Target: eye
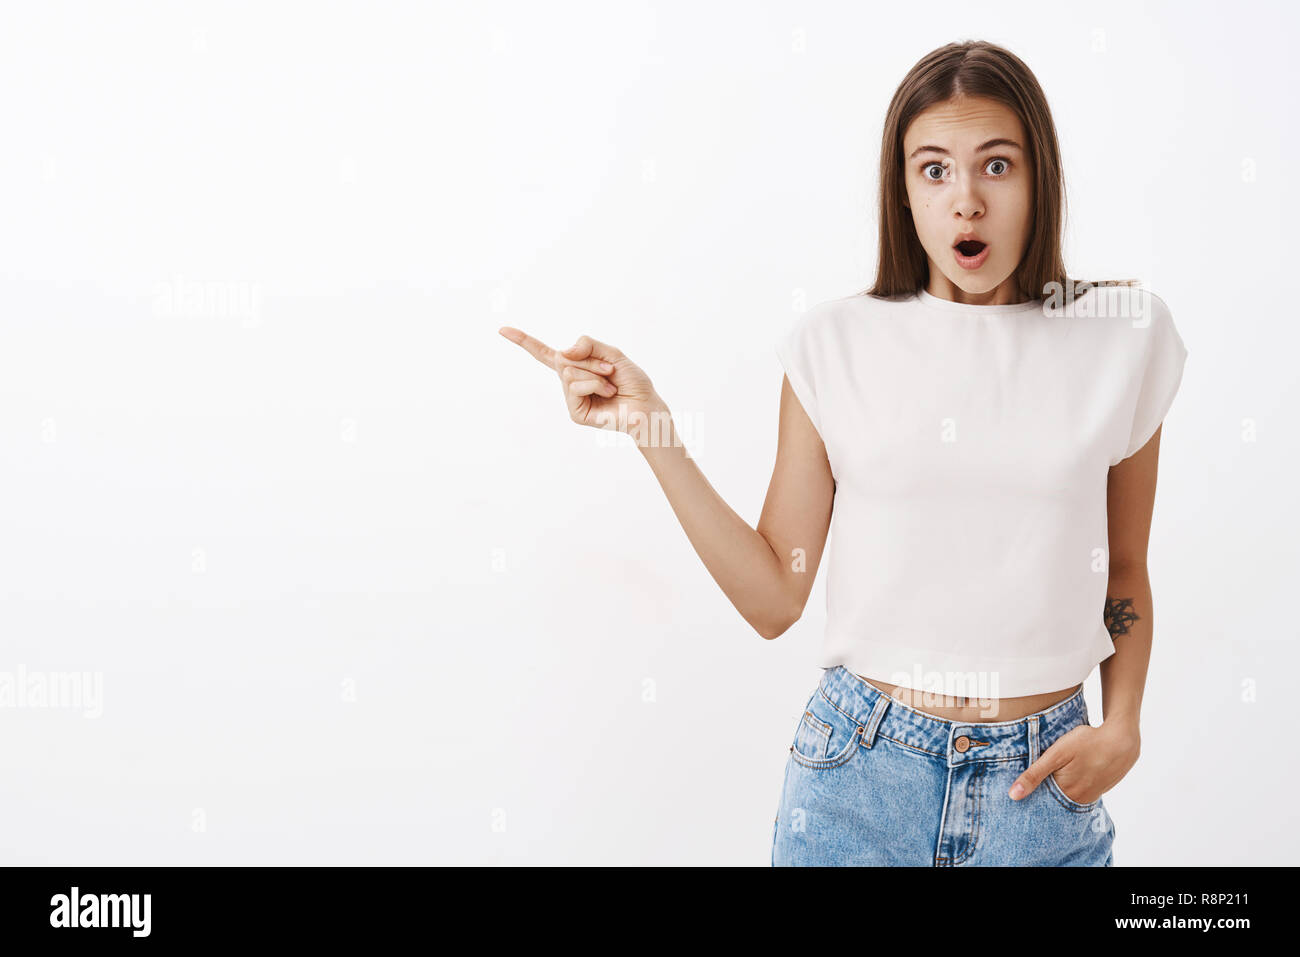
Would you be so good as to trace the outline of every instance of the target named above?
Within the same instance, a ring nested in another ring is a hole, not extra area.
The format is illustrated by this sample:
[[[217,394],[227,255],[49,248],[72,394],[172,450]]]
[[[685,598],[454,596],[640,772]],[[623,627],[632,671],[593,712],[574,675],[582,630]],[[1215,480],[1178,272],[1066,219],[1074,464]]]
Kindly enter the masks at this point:
[[[944,169],[942,164],[938,162],[932,162],[923,166],[921,171],[923,178],[933,182],[940,182],[944,174]],[[939,176],[933,177],[929,175],[928,170],[933,167],[939,170]]]
[[[986,164],[986,169],[996,164],[1001,164],[1004,169],[1000,172],[995,172],[994,175],[1001,176],[1010,170],[1010,161],[1004,158],[998,157],[990,160],[988,164]]]

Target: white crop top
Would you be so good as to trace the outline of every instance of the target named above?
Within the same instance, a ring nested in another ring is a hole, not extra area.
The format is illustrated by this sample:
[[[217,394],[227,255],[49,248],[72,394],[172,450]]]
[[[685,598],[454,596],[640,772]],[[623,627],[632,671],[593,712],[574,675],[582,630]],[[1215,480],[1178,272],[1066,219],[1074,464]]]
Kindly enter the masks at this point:
[[[1141,449],[1163,421],[1180,383],[1187,351],[1163,300],[1140,287],[1101,287],[1081,295],[1072,306],[1049,308],[1039,301],[1007,306],[976,306],[940,299],[926,292],[895,302],[859,294],[820,303],[804,313],[776,343],[776,352],[795,393],[824,442],[836,486],[828,545],[827,618],[820,661],[823,668],[841,665],[862,676],[920,690],[973,697],[1016,697],[1065,689],[1082,682],[1115,648],[1104,619],[1108,580],[1107,469]]]

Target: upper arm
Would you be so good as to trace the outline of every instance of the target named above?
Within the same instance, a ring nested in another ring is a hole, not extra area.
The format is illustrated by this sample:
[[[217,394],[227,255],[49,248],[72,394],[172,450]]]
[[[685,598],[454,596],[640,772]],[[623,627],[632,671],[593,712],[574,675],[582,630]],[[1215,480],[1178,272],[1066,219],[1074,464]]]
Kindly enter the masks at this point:
[[[780,404],[778,448],[775,465],[757,529],[765,538],[776,554],[784,571],[793,622],[800,616],[810,594],[828,534],[835,490],[834,480],[823,440],[792,388],[788,376],[783,379]]]
[[[1112,569],[1145,568],[1157,479],[1157,467],[1163,422],[1180,387],[1188,352],[1167,305],[1152,292],[1139,299],[1143,311],[1149,312],[1150,321],[1144,325],[1130,324],[1120,327],[1126,335],[1142,336],[1147,341],[1140,343],[1143,365],[1137,373],[1141,379],[1133,407],[1131,422],[1125,432],[1125,443],[1121,458],[1109,468],[1107,488],[1109,555],[1108,566]]]
[[[1107,487],[1107,499],[1109,554],[1108,567],[1112,569],[1145,567],[1157,480],[1157,468],[1162,424],[1140,450],[1109,469]]]

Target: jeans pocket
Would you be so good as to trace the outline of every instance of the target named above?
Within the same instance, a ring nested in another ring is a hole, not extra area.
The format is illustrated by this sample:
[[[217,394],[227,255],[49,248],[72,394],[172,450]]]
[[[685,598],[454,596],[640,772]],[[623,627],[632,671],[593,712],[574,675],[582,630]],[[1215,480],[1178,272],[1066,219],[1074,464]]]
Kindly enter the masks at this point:
[[[809,770],[825,771],[840,767],[854,757],[860,745],[864,729],[856,720],[840,711],[822,695],[820,685],[804,708],[790,750],[790,756],[799,765]]]
[[[1053,773],[1048,775],[1043,782],[1056,799],[1069,810],[1080,813],[1092,812],[1101,802],[1100,796],[1096,801],[1086,804],[1074,800],[1067,795],[1056,781]]]
[[[792,747],[793,752],[810,761],[822,761],[827,759],[832,726],[816,717],[806,709],[800,720]]]

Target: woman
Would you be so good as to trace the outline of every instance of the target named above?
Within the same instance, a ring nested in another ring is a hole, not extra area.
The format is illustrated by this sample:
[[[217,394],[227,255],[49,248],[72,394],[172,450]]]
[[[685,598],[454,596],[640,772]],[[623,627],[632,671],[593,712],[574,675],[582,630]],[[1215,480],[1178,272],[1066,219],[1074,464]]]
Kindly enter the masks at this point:
[[[918,62],[899,85],[886,116],[881,154],[879,262],[874,286],[860,294],[820,303],[803,315],[775,349],[784,369],[776,466],[756,530],[720,498],[678,443],[670,415],[645,374],[617,349],[587,337],[558,353],[509,326],[500,331],[558,372],[574,422],[623,429],[635,438],[699,556],[740,613],[765,638],[776,638],[801,616],[832,529],[822,679],[807,701],[791,743],[773,834],[772,864],[1007,865],[1113,865],[1114,826],[1100,797],[1128,772],[1139,756],[1139,715],[1152,634],[1152,606],[1146,559],[1161,424],[1179,386],[1186,350],[1161,299],[1130,284],[1075,285],[1066,275],[1059,249],[1064,191],[1056,134],[1043,91],[1022,60],[984,41],[941,47]],[[1081,687],[1100,662],[1104,721],[1092,727]]]

